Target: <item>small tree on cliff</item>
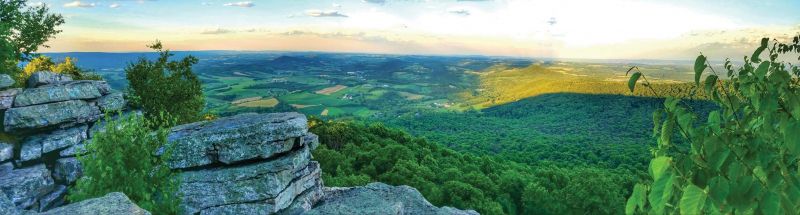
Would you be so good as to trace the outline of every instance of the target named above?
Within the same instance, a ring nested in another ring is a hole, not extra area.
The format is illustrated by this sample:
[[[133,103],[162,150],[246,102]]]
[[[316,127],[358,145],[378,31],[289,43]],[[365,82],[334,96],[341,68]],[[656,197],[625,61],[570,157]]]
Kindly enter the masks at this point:
[[[26,0],[0,0],[0,72],[7,74],[19,79],[20,69],[16,66],[20,62],[28,61],[35,57],[39,47],[49,47],[44,43],[62,31],[55,28],[64,23],[63,17],[58,14],[50,14],[48,8],[45,4],[29,7]],[[19,83],[24,83],[24,81],[16,81]]]
[[[166,114],[176,119],[178,123],[185,123],[197,121],[202,119],[201,111],[204,107],[204,97],[202,93],[201,83],[197,76],[192,72],[192,66],[197,63],[198,59],[192,56],[185,57],[179,61],[170,61],[169,58],[174,55],[168,50],[163,49],[161,42],[157,42],[148,46],[158,52],[158,57],[154,62],[143,57],[136,62],[129,64],[125,70],[127,79],[130,83],[129,94],[129,100],[133,105],[142,108],[147,119],[155,119],[162,114]]]

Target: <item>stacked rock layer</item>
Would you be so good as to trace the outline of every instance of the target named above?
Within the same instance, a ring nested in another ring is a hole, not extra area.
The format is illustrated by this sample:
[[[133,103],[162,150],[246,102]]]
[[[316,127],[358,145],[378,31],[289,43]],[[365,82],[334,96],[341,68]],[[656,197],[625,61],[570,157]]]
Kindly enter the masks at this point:
[[[45,211],[63,204],[68,186],[74,183],[81,175],[81,166],[75,156],[83,151],[83,145],[90,137],[90,130],[97,129],[96,121],[102,117],[104,112],[118,112],[126,106],[122,94],[113,92],[105,81],[74,81],[68,76],[50,72],[39,72],[33,74],[28,81],[26,88],[10,88],[15,82],[7,75],[0,75],[0,111],[3,115],[3,129],[7,136],[12,136],[16,138],[4,138],[0,143],[0,191],[18,210]]]
[[[180,170],[181,184],[179,190],[182,201],[181,207],[184,214],[297,214],[308,211],[323,195],[319,164],[311,159],[310,151],[319,145],[317,136],[308,132],[306,116],[298,113],[275,113],[273,114],[243,114],[214,121],[193,123],[173,128],[168,137],[170,143],[165,151],[171,154],[168,164],[173,170]]]

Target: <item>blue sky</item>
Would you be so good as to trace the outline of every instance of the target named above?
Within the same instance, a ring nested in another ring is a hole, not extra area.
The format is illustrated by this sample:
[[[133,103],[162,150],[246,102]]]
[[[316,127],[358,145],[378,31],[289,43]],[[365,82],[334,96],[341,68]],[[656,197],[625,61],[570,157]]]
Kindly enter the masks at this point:
[[[472,54],[541,57],[586,58],[629,58],[682,59],[700,52],[724,55],[739,55],[748,51],[764,36],[784,38],[799,34],[800,25],[800,1],[780,0],[743,1],[723,0],[698,1],[688,0],[611,0],[603,1],[581,0],[481,0],[462,1],[388,0],[320,1],[294,0],[290,1],[184,0],[102,0],[90,1],[58,0],[31,0],[30,4],[46,3],[55,12],[63,14],[68,22],[61,28],[65,31],[52,41],[50,51],[143,51],[148,42],[159,39],[169,47],[180,50],[259,50],[326,51],[415,54]]]

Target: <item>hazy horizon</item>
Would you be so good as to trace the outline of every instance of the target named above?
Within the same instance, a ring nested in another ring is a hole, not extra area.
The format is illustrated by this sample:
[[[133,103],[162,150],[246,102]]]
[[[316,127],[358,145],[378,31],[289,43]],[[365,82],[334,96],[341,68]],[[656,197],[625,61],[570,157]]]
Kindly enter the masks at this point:
[[[567,59],[605,59],[689,60],[700,52],[713,56],[738,58],[749,53],[762,37],[789,38],[800,32],[800,14],[792,12],[800,8],[800,3],[787,0],[743,1],[718,0],[699,2],[684,0],[677,1],[657,0],[636,1],[626,0],[594,1],[572,0],[564,1],[476,0],[428,1],[389,0],[335,1],[259,1],[223,0],[191,1],[113,0],[76,1],[72,0],[28,1],[33,5],[45,3],[55,12],[64,15],[66,21],[59,36],[50,42],[46,52],[136,52],[147,51],[146,45],[159,38],[170,49],[188,51],[222,50],[243,51],[331,52],[356,53],[420,55],[467,55]]]

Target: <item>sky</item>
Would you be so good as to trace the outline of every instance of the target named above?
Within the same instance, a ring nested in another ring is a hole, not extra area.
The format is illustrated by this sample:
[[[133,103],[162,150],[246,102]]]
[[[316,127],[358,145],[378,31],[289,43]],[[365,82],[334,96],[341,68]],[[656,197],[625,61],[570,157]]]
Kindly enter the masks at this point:
[[[53,12],[62,14],[66,21],[46,52],[116,52],[147,51],[146,45],[158,39],[170,50],[186,50],[312,51],[436,55],[473,55],[599,59],[692,59],[700,53],[738,58],[752,51],[763,36],[784,40],[800,34],[800,0],[790,0],[556,0],[316,0],[245,1],[235,0],[29,0],[30,5],[46,4]]]

